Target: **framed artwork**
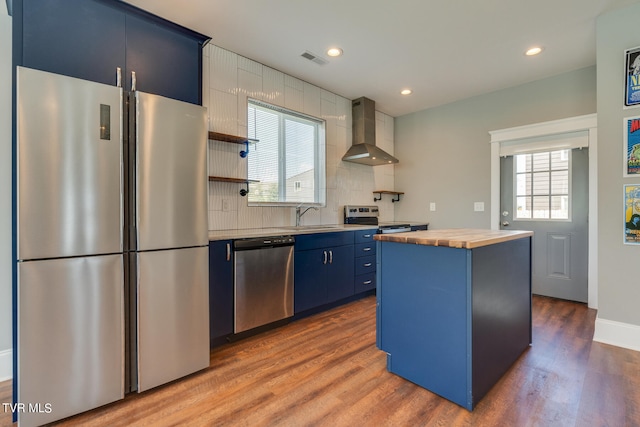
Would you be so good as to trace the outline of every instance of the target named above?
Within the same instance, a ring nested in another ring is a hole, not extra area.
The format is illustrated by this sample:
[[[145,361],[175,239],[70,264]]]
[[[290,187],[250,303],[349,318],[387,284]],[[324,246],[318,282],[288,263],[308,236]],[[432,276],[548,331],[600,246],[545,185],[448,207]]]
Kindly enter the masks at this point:
[[[640,104],[640,47],[626,50],[625,53],[625,107],[636,106]]]
[[[640,244],[640,184],[629,184],[624,186],[624,244]]]
[[[627,177],[640,175],[640,116],[624,118],[623,129],[623,136],[624,170],[623,176]]]

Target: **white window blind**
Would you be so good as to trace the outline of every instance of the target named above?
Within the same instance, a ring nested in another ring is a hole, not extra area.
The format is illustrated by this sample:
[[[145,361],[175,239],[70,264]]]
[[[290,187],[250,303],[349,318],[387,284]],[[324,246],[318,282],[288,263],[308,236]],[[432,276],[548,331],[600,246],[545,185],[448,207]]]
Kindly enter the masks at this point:
[[[250,183],[248,202],[252,205],[325,205],[325,148],[324,121],[276,106],[250,99],[248,105],[248,137],[258,140],[248,158],[248,176]]]

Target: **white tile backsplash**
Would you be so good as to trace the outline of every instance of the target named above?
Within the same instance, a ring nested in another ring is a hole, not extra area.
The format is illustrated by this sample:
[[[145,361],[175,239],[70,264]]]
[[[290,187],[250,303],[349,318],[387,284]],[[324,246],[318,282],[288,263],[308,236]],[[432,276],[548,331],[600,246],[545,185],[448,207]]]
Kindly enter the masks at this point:
[[[205,49],[203,69],[204,105],[208,107],[210,118],[209,130],[241,136],[247,136],[246,115],[247,96],[326,120],[326,184],[327,190],[326,207],[307,212],[301,220],[306,225],[342,223],[344,204],[373,204],[373,190],[394,190],[394,165],[373,167],[344,162],[340,159],[352,143],[351,129],[352,123],[350,100],[217,46],[209,44]],[[294,208],[280,207],[248,207],[246,198],[239,195],[242,184],[218,182],[209,182],[209,228],[213,230],[287,226],[294,225],[295,219]],[[237,153],[245,146],[220,142],[209,142],[209,169],[210,175],[244,178],[247,172],[246,163]],[[376,145],[393,154],[393,117],[376,111]],[[383,200],[375,202],[380,208],[382,221],[393,221],[393,205],[389,196],[383,196]]]

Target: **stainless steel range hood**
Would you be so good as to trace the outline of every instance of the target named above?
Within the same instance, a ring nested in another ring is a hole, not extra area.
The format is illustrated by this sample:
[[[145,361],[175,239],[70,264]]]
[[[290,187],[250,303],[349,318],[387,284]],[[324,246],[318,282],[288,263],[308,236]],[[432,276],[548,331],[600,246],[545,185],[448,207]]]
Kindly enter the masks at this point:
[[[375,124],[375,102],[365,97],[361,97],[352,101],[353,142],[352,146],[342,158],[341,160],[373,166],[398,163],[398,159],[387,153],[375,145],[376,135]]]

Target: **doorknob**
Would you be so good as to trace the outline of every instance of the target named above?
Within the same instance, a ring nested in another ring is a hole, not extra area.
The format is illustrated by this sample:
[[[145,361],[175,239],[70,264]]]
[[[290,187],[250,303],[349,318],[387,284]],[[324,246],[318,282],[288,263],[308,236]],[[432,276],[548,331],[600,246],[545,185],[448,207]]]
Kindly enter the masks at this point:
[[[509,212],[507,211],[503,211],[502,214],[503,217],[507,217],[509,214]]]
[[[511,224],[507,221],[503,221],[502,224],[502,226],[506,226],[505,227],[510,225]]]

